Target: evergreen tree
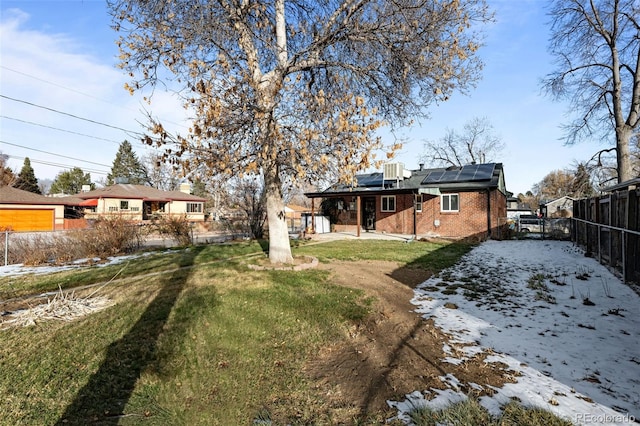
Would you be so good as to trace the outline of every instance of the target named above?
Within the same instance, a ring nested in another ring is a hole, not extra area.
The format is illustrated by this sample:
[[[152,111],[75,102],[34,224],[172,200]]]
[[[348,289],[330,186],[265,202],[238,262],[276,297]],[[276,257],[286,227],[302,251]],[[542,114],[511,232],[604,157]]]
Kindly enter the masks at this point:
[[[120,144],[120,145],[112,166],[111,173],[107,175],[107,184],[112,185],[116,183],[126,183],[142,185],[149,183],[148,174],[146,169],[140,161],[133,150],[131,144],[126,140]]]
[[[26,157],[22,168],[20,172],[16,181],[15,188],[16,188],[31,192],[38,194],[41,194],[41,191],[38,185],[38,179],[36,178],[34,170],[31,165],[29,157]]]
[[[91,183],[91,178],[89,173],[84,173],[82,169],[78,167],[74,167],[73,169],[59,173],[52,184],[49,191],[50,194],[56,194],[60,193],[65,194],[77,194],[81,192],[83,185],[90,185],[93,190],[93,186]]]

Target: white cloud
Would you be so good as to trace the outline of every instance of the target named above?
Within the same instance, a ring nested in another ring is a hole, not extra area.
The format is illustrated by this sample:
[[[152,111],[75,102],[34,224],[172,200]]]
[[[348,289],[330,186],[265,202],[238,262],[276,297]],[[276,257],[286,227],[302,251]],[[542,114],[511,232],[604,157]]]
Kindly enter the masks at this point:
[[[108,172],[115,156],[119,143],[126,139],[132,142],[141,158],[148,149],[136,143],[136,137],[110,126],[141,133],[146,119],[141,103],[142,95],[131,96],[123,87],[128,78],[116,65],[114,59],[98,57],[87,52],[96,48],[84,48],[92,43],[104,43],[105,40],[90,40],[91,35],[75,35],[29,29],[30,15],[18,9],[4,10],[0,26],[0,57],[2,61],[0,91],[3,95],[19,101],[0,98],[0,114],[13,119],[2,118],[0,151],[16,158],[10,159],[9,165],[18,172],[25,157],[30,157],[37,177],[41,179],[54,178],[64,167],[43,165],[39,161],[79,167],[92,172],[93,181],[106,177],[95,171]],[[165,93],[158,93],[152,108],[161,110],[160,117],[171,111],[174,116],[183,112],[176,100]],[[76,161],[36,151],[34,149],[98,163],[104,166]],[[93,136],[107,141],[42,127],[48,126]],[[55,110],[108,125],[106,126],[74,118],[51,110]],[[50,110],[36,107],[25,102],[43,106]],[[22,145],[33,149],[20,148],[14,145]],[[182,118],[173,118],[177,123]],[[42,125],[29,124],[24,121]]]

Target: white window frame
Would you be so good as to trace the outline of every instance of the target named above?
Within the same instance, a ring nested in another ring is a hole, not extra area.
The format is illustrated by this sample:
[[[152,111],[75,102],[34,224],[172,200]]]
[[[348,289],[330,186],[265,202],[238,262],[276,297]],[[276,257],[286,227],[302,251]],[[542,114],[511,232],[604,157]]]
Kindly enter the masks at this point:
[[[130,210],[129,201],[127,200],[120,200],[120,210],[122,211],[126,211]]]
[[[441,194],[441,212],[459,212],[460,208],[460,198],[458,193],[452,193],[450,194]],[[456,204],[457,204],[457,208],[452,210],[451,205],[451,197],[455,197],[457,201]],[[445,209],[445,197],[447,200],[447,204],[449,208]]]
[[[202,203],[187,203],[186,209],[187,213],[201,213],[203,212]]]
[[[416,198],[416,203],[415,208],[417,213],[421,213],[423,209],[423,202],[424,202],[422,194],[418,194]]]
[[[394,195],[389,195],[387,196],[381,196],[381,212],[395,212],[396,210],[396,196]],[[390,206],[390,203],[392,203],[392,206]]]

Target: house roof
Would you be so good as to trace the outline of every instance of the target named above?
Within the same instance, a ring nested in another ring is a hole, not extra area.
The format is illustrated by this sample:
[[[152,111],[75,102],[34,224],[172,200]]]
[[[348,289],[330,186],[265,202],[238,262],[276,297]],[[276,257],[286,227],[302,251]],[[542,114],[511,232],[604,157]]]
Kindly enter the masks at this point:
[[[45,205],[64,205],[66,204],[62,198],[48,197],[38,194],[8,186],[2,186],[0,189],[0,204],[22,204]]]
[[[84,200],[105,198],[128,199],[142,199],[145,201],[182,201],[205,202],[205,198],[200,197],[180,191],[165,191],[143,185],[125,184],[116,184],[114,185],[79,194],[75,196]]]
[[[544,205],[552,205],[554,204],[563,202],[567,200],[572,201],[576,200],[575,199],[575,198],[568,196],[564,196],[551,200],[542,202],[539,204]]]
[[[343,195],[352,195],[356,193],[372,195],[403,193],[427,193],[436,194],[442,191],[473,191],[491,189],[498,189],[506,193],[502,163],[486,163],[484,164],[471,164],[460,167],[438,168],[412,170],[409,177],[398,179],[384,179],[383,172],[378,172],[356,175],[356,185],[350,185],[335,184],[321,192],[304,194],[310,198]]]

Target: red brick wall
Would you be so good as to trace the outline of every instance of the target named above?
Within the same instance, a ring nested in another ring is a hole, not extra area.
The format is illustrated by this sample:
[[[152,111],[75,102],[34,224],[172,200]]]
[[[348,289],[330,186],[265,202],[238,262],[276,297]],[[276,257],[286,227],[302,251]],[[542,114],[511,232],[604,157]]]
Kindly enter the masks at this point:
[[[63,228],[64,230],[79,229],[86,229],[88,228],[88,224],[86,219],[82,218],[78,219],[64,219],[64,223]]]
[[[441,196],[423,195],[422,212],[415,212],[416,226],[417,235],[430,235],[455,238],[475,237],[484,238],[488,236],[488,225],[487,208],[490,200],[490,225],[492,238],[501,238],[506,224],[506,196],[499,191],[493,190],[488,197],[487,192],[451,192],[459,195],[459,212],[441,212]],[[396,195],[396,212],[381,212],[381,196],[376,196],[376,232],[381,232],[412,235],[414,231],[414,194],[408,194]],[[355,212],[347,211],[342,211],[339,215],[338,223],[334,226],[336,231],[355,230]],[[439,221],[439,226],[435,225],[435,221]]]
[[[381,196],[376,196],[376,231],[381,232],[404,234],[414,234],[413,225],[413,194],[395,195],[396,207],[395,212],[381,212],[382,205]]]

